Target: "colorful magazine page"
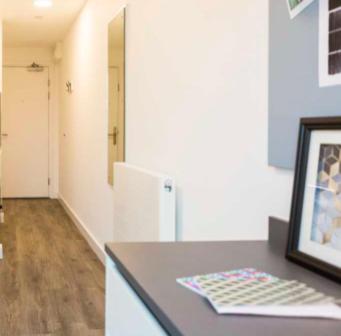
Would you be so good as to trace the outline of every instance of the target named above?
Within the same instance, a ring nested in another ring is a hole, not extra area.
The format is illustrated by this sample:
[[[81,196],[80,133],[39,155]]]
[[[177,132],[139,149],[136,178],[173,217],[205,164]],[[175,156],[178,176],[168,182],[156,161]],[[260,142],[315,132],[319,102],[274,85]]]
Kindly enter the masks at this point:
[[[245,269],[240,269],[222,272],[214,273],[203,275],[199,275],[190,277],[186,277],[177,279],[177,282],[187,288],[202,296],[205,296],[200,287],[196,279],[208,280],[206,281],[213,280],[257,280],[264,282],[272,281],[276,281],[279,279],[270,274],[257,270],[253,268],[243,268]]]

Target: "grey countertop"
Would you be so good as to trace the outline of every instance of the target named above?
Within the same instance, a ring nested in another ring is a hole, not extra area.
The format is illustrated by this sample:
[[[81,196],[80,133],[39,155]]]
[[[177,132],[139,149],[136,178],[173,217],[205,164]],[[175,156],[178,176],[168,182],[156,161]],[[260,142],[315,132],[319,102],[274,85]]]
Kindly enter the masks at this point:
[[[341,286],[333,282],[288,261],[284,257],[284,250],[286,225],[274,219],[271,224],[276,230],[270,229],[270,243],[261,241],[225,242],[194,242],[172,243],[111,243],[106,245],[106,251],[116,264],[121,273],[166,331],[169,335],[204,336],[242,336],[246,335],[263,336],[286,336],[290,335],[301,336],[307,335],[332,336],[341,336],[341,321],[314,319],[237,316],[217,315],[206,300],[176,283],[177,278],[182,277],[247,267],[253,267],[282,278],[299,280],[329,295],[341,297]]]

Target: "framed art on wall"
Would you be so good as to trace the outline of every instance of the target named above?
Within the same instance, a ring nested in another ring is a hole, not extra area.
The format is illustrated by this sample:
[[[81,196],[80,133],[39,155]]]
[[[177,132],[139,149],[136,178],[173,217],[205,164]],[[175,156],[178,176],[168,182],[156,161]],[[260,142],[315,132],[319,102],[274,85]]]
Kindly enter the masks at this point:
[[[314,0],[285,0],[287,1],[290,17],[292,19],[295,17],[304,10],[307,6],[311,4]]]
[[[331,278],[341,283],[341,117],[330,117],[326,118],[301,118],[296,164],[294,187],[290,219],[290,226],[287,251],[287,258],[304,266]]]
[[[321,87],[341,84],[341,0],[320,0],[319,5],[319,81]]]

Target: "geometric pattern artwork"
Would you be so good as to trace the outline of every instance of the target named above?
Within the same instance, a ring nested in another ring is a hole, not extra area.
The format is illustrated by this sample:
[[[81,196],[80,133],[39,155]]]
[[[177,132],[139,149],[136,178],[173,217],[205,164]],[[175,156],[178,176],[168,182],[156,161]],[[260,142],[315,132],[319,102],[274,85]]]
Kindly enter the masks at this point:
[[[314,1],[315,0],[287,0],[290,16],[292,20],[295,17]]]
[[[279,279],[270,274],[257,270],[253,268],[245,268],[241,269],[223,272],[213,273],[208,274],[189,277],[179,278],[177,280],[178,283],[204,297],[204,293],[202,293],[200,287],[197,282],[197,279],[210,281],[211,280],[257,280],[261,282],[275,281]]]
[[[323,304],[333,303],[336,299],[323,294],[310,287],[303,283],[293,280],[292,281],[279,279],[271,282],[261,282],[256,279],[248,280],[238,280],[218,279],[212,280],[198,279],[198,284],[218,313],[224,313],[224,307],[239,306],[291,306]]]
[[[311,234],[311,240],[322,245],[341,251],[341,145],[335,144],[321,144],[318,163],[318,170],[315,193],[313,219]]]
[[[304,1],[305,0],[288,0],[289,8],[292,10]]]

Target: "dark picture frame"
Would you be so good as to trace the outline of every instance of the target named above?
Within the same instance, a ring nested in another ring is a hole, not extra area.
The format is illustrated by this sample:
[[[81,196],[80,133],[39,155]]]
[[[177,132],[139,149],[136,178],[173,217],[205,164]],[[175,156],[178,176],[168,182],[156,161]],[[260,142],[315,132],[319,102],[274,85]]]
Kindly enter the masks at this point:
[[[341,132],[341,117],[326,117],[322,118],[302,118],[300,122],[296,162],[292,202],[291,209],[289,230],[286,257],[291,261],[318,273],[335,281],[341,284],[341,268],[304,252],[299,249],[303,209],[306,186],[306,181],[312,132],[317,131],[337,130]],[[340,261],[341,259],[341,251],[340,253]]]

